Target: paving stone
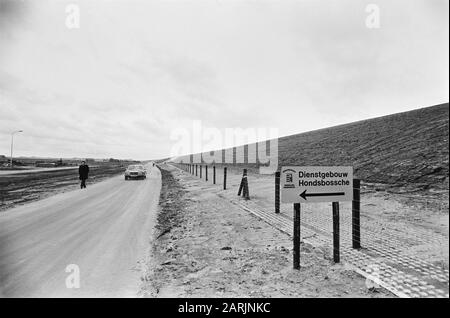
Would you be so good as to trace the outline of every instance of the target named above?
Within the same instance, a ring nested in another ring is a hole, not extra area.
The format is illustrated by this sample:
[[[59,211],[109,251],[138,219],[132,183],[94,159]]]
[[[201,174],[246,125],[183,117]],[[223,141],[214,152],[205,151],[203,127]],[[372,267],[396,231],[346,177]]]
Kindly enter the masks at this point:
[[[352,250],[351,235],[351,213],[344,211],[341,215],[341,252],[343,261],[354,266],[367,275],[377,275],[390,291],[398,295],[410,297],[432,297],[448,295],[449,271],[440,268],[424,260],[407,255],[409,248],[419,245],[432,244],[448,245],[447,239],[440,235],[433,234],[420,230],[416,233],[410,233],[396,229],[392,229],[387,225],[380,222],[371,222],[366,226],[362,226],[361,233],[364,250]],[[331,217],[310,213],[303,213],[301,220],[301,236],[308,237],[308,243],[319,245],[325,244],[331,247],[332,243],[331,235],[332,231]],[[292,213],[281,213],[277,215],[273,213],[264,211],[251,201],[241,202],[235,201],[234,203],[244,207],[257,216],[288,234],[292,236]],[[447,288],[443,290],[425,282],[424,278],[438,282],[447,282]],[[405,268],[414,273],[411,274],[404,273]]]

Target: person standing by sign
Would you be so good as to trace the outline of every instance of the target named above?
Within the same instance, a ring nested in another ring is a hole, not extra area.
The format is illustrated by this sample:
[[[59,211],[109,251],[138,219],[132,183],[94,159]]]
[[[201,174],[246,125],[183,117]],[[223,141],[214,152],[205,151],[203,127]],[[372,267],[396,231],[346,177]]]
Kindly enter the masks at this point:
[[[79,178],[81,181],[80,187],[81,189],[86,188],[86,181],[88,178],[89,171],[89,167],[86,163],[85,161],[82,161],[80,166],[79,167]]]

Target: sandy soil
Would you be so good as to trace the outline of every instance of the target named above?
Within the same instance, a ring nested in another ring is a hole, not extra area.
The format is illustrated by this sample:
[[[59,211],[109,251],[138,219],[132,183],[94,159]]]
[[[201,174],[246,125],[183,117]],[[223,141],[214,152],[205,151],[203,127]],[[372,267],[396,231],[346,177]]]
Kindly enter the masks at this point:
[[[428,191],[411,192],[404,188],[380,184],[371,184],[363,183],[361,191],[361,221],[363,234],[368,232],[363,227],[372,226],[381,231],[388,230],[406,234],[404,238],[405,242],[414,232],[424,237],[424,243],[411,247],[403,252],[411,256],[431,262],[445,269],[449,269],[449,211],[448,192],[435,194]],[[274,211],[274,175],[267,175],[249,174],[248,178],[251,200],[267,211]],[[311,216],[330,215],[330,208],[328,203],[302,205],[303,216]],[[228,183],[230,190],[223,194],[230,198],[235,198],[240,181],[242,173],[239,174],[237,169],[232,169],[228,176]],[[351,214],[351,203],[341,203],[341,224],[345,213]],[[291,204],[281,204],[281,212],[291,214],[292,208]],[[433,244],[426,243],[427,236],[440,237],[438,241]],[[381,234],[380,239],[384,239]]]
[[[363,277],[342,265],[333,265],[330,256],[330,251],[303,243],[301,249],[301,271],[292,270],[292,241],[288,236],[210,191],[203,191],[207,186],[197,179],[181,172],[173,167],[162,166],[174,175],[162,170],[162,192],[158,222],[158,227],[148,261],[148,269],[143,281],[140,295],[144,297],[393,297],[390,293],[382,289],[368,289]]]

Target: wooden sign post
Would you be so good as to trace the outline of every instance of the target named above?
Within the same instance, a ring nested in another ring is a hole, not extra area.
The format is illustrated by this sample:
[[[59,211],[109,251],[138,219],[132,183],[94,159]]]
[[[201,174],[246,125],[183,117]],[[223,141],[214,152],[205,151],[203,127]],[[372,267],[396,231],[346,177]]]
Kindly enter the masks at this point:
[[[331,166],[315,166],[309,167],[290,166],[286,167],[282,167],[280,177],[281,197],[281,201],[285,203],[294,203],[294,226],[293,241],[294,269],[300,269],[300,203],[328,202],[332,202],[333,240],[333,259],[335,263],[340,263],[340,238],[339,215],[339,202],[344,201],[352,201],[354,193],[353,178],[353,167]],[[359,232],[355,231],[354,240],[358,239]],[[359,208],[354,206],[354,212],[359,212]],[[277,213],[277,205],[275,210]]]

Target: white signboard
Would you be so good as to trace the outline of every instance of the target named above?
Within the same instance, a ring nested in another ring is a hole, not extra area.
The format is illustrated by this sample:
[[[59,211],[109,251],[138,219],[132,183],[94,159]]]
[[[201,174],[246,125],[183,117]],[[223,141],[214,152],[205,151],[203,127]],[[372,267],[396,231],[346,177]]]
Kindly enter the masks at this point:
[[[339,166],[311,166],[307,167],[295,166],[286,166],[281,169],[280,181],[281,191],[281,202],[286,203],[302,203],[352,201],[353,197],[353,167]]]

